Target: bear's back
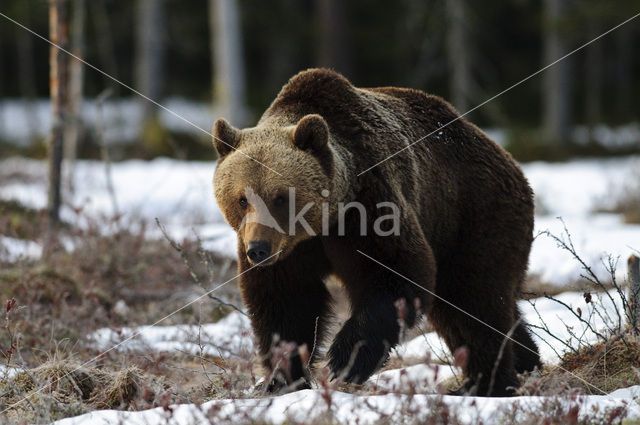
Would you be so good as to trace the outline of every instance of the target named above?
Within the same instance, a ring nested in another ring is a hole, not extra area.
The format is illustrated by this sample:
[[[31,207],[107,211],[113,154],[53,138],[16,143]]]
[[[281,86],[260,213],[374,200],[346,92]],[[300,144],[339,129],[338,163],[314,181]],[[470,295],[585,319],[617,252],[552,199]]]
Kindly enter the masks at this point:
[[[387,185],[396,181],[411,201],[416,202],[426,193],[431,196],[431,207],[438,207],[437,202],[451,203],[457,198],[469,198],[461,192],[456,196],[442,196],[441,187],[453,187],[451,194],[462,191],[474,194],[473,198],[489,196],[496,190],[519,197],[530,197],[530,188],[520,169],[511,156],[474,125],[461,117],[451,105],[441,98],[416,89],[392,87],[357,88],[337,72],[326,69],[310,69],[294,75],[283,87],[258,124],[274,120],[281,125],[292,125],[308,114],[319,114],[326,120],[332,133],[337,136],[334,141],[353,154],[353,170],[364,187],[383,183],[373,181],[383,179]],[[378,163],[371,171],[361,173]]]

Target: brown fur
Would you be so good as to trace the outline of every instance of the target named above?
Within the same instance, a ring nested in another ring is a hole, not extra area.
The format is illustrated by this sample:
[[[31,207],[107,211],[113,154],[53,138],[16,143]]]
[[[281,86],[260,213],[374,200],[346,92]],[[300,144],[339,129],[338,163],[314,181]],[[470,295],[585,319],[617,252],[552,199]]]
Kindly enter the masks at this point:
[[[342,76],[330,70],[312,69],[295,75],[285,86],[254,128],[236,130],[219,120],[213,134],[229,145],[216,145],[221,156],[214,176],[215,196],[227,220],[238,231],[240,286],[266,366],[275,367],[269,356],[276,333],[280,339],[311,347],[322,342],[330,310],[330,297],[322,281],[329,273],[338,277],[345,286],[352,305],[352,316],[335,337],[328,353],[330,368],[347,381],[364,382],[387,358],[390,348],[398,343],[399,327],[395,301],[403,298],[408,306],[407,325],[414,325],[419,304],[452,351],[462,346],[469,347],[468,386],[483,395],[489,392],[489,379],[504,337],[358,253],[358,249],[505,334],[520,316],[515,303],[527,266],[533,231],[533,193],[515,161],[476,127],[462,118],[358,177],[357,174],[451,121],[458,115],[445,100],[416,90],[389,87],[366,89],[355,88]],[[315,234],[321,232],[321,203],[328,203],[331,233],[322,237],[297,228],[293,237],[267,228],[261,223],[241,222],[248,214],[261,215],[252,202],[244,209],[237,204],[248,188],[260,197],[280,225],[287,227],[286,215],[274,205],[290,185],[296,188],[296,211],[306,202],[316,203],[306,217]],[[516,372],[531,370],[540,363],[537,349],[524,324],[518,325],[513,337],[532,351],[507,342],[491,395],[509,394],[508,387],[517,386]],[[375,204],[385,201],[394,202],[401,210],[400,235],[376,236],[372,231],[372,222],[379,214]],[[363,203],[369,219],[367,236],[360,236],[357,210],[348,211],[345,236],[336,232],[337,203],[353,201]],[[280,254],[257,268],[247,258],[248,238],[265,240]],[[293,358],[282,375],[287,383],[301,388],[309,377]],[[278,176],[255,160],[282,174]],[[272,381],[270,389],[278,389],[278,383]]]

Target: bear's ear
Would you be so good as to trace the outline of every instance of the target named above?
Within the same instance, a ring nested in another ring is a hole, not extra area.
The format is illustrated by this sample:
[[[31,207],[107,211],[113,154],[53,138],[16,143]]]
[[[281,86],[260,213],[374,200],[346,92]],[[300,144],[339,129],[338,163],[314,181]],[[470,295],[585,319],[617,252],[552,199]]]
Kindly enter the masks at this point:
[[[240,136],[240,131],[232,126],[223,118],[218,118],[214,124],[213,129],[213,145],[218,153],[219,157],[223,157],[233,150],[235,150],[239,142]]]
[[[315,114],[311,114],[303,117],[296,126],[293,132],[293,144],[297,147],[304,150],[309,149],[315,152],[318,152],[327,145],[329,135],[329,131],[327,123],[320,115]]]

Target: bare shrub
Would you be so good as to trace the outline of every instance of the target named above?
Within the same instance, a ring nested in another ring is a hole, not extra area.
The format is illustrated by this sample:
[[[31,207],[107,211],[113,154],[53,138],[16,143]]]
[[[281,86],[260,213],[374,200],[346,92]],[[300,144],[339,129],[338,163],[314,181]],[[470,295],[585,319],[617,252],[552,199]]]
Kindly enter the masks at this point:
[[[566,339],[555,332],[545,322],[545,318],[537,311],[535,298],[527,300],[538,315],[541,325],[529,325],[536,334],[551,347],[549,339],[556,341],[564,348],[561,352],[554,350],[560,359],[560,368],[549,367],[545,370],[541,381],[537,377],[523,386],[520,393],[529,394],[548,394],[569,393],[576,390],[588,393],[602,393],[640,383],[640,379],[633,369],[640,359],[640,345],[636,336],[637,330],[631,330],[630,303],[626,290],[627,282],[620,284],[615,276],[618,260],[608,255],[603,261],[607,275],[606,280],[597,275],[592,267],[583,260],[574,246],[571,235],[565,224],[562,235],[555,235],[547,231],[540,233],[553,239],[560,248],[570,253],[583,269],[581,276],[586,283],[583,289],[584,306],[571,306],[554,296],[547,294],[526,294],[533,297],[543,297],[565,308],[580,324],[579,328],[565,324],[566,331],[570,337]]]

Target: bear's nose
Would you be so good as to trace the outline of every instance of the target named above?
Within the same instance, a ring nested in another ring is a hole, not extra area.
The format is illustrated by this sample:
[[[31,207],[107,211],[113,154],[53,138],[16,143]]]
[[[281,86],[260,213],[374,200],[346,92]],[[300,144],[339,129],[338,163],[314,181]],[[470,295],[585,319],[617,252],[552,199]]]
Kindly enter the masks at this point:
[[[253,241],[248,243],[247,255],[252,262],[258,263],[264,260],[269,257],[270,253],[270,244],[265,241]]]

